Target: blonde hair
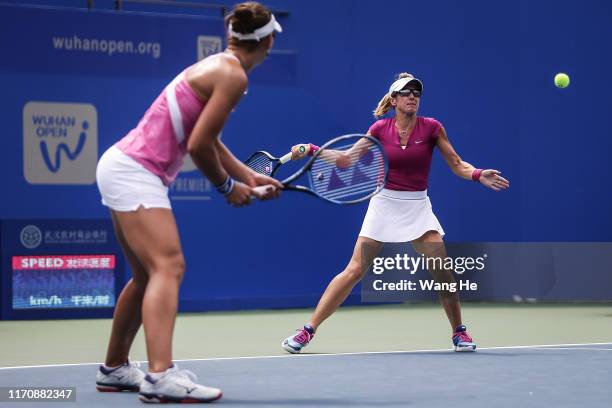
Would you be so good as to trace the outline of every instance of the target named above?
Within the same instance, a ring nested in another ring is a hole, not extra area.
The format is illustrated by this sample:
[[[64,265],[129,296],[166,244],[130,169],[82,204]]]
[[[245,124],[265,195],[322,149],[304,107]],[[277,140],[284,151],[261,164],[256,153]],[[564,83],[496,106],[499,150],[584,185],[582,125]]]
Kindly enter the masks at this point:
[[[386,114],[392,106],[391,101],[392,97],[390,93],[386,93],[379,102],[376,108],[373,112],[375,118],[379,118]],[[396,75],[395,81],[402,78],[411,78],[415,77],[412,74],[405,72]]]

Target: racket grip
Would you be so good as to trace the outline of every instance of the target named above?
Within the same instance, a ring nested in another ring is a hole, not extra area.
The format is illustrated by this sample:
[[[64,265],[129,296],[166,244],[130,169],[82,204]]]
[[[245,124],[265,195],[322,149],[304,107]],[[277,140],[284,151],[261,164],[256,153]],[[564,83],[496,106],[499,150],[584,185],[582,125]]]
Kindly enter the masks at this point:
[[[264,195],[265,197],[266,193],[272,189],[275,189],[276,187],[270,184],[268,185],[258,186],[253,188],[252,191],[253,193],[251,197],[253,199],[261,199]]]
[[[292,157],[292,152],[289,152],[280,158],[280,163],[283,164],[284,164],[290,161]]]

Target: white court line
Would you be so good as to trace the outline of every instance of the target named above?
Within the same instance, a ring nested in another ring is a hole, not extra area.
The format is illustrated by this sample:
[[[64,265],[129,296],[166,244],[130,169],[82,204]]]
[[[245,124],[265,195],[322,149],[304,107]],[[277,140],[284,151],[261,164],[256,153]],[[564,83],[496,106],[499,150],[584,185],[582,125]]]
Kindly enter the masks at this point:
[[[539,349],[546,350],[579,350],[598,351],[612,351],[612,348],[595,348],[575,347],[543,347]],[[534,348],[537,349],[539,348]]]
[[[240,360],[263,359],[291,358],[326,357],[360,355],[395,354],[410,354],[434,352],[451,352],[453,349],[447,348],[443,349],[402,350],[388,351],[351,352],[341,353],[302,354],[293,355],[293,354],[258,356],[220,357],[193,359],[177,359],[172,361],[178,362],[207,361]],[[530,349],[547,349],[586,350],[603,350],[605,349],[587,348],[578,348],[572,346],[587,346],[612,345],[612,343],[606,342],[604,343],[582,343],[560,344],[532,345],[507,346],[485,347],[481,347],[476,350]],[[20,369],[31,368],[66,367],[73,366],[101,365],[100,361],[93,363],[77,363],[61,364],[41,365],[0,367],[0,370]],[[146,361],[131,361],[140,364],[146,363]]]

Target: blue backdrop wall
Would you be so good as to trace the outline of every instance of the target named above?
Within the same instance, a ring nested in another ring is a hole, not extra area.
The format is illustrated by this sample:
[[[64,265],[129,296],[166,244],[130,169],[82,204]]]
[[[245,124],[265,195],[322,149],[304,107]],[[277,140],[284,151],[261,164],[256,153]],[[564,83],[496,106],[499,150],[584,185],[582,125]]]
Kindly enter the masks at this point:
[[[279,154],[297,142],[320,143],[336,135],[365,131],[373,121],[371,112],[397,72],[408,71],[422,79],[425,85],[420,114],[440,119],[460,156],[476,166],[499,168],[511,182],[511,189],[498,194],[455,177],[436,153],[428,192],[449,241],[610,241],[612,237],[612,196],[608,188],[612,165],[608,159],[612,144],[607,124],[612,58],[607,45],[612,39],[612,4],[604,1],[433,1],[427,2],[334,0],[336,1],[278,1],[271,6],[290,12],[280,20],[285,29],[268,61],[253,72],[249,91],[223,130],[223,140],[240,158],[259,148]],[[88,155],[98,157],[135,125],[147,107],[174,75],[207,53],[219,51],[223,27],[221,17],[148,13],[141,11],[86,10],[75,7],[20,7],[11,2],[0,5],[0,84],[3,88],[0,110],[3,125],[1,170],[7,182],[0,201],[1,219],[108,218],[93,179],[95,164]],[[276,202],[258,203],[243,209],[229,208],[188,163],[171,192],[187,261],[187,273],[181,293],[181,310],[312,306],[328,282],[348,261],[367,206],[338,207],[288,193]],[[82,131],[88,141],[73,161],[61,154],[62,162],[45,162],[38,148],[42,139],[57,150],[61,142],[73,150]],[[555,89],[551,80],[558,71],[567,72],[573,81],[568,89]],[[38,4],[68,6],[85,2],[39,0]],[[75,123],[58,123],[58,117],[75,118]]]

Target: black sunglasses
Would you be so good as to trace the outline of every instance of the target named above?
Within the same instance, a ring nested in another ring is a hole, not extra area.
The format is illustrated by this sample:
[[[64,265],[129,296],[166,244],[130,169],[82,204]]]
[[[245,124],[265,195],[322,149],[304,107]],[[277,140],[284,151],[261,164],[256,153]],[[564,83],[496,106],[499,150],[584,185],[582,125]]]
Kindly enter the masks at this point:
[[[420,98],[422,94],[422,92],[418,90],[414,89],[404,89],[406,90],[401,90],[396,92],[396,94],[398,94],[402,96],[409,96],[411,93],[414,97],[419,98]]]

